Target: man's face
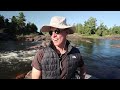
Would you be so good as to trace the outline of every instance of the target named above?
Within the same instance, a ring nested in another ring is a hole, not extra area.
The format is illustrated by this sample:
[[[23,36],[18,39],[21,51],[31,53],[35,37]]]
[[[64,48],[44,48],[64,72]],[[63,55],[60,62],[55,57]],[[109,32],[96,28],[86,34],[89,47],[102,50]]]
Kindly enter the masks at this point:
[[[65,30],[62,29],[52,28],[50,32],[49,33],[51,36],[51,40],[54,42],[52,43],[56,46],[60,46],[58,47],[63,46],[64,42],[65,44],[67,34]]]

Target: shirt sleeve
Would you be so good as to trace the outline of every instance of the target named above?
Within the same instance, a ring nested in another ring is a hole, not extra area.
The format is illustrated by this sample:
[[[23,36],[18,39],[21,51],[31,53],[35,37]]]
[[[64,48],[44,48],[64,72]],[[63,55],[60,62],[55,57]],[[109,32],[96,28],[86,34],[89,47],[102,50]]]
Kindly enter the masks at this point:
[[[41,61],[43,56],[43,50],[41,49],[42,50],[38,50],[33,60],[32,61],[31,66],[37,69],[37,70],[41,70],[42,69],[41,65]]]

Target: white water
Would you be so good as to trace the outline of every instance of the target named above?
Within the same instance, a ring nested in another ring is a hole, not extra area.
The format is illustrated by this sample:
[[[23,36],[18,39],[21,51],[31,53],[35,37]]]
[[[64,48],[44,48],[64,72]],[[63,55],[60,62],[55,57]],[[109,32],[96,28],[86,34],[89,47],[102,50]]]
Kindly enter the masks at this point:
[[[20,50],[20,51],[6,52],[4,53],[0,52],[0,62],[6,61],[4,62],[10,62],[12,60],[25,61],[27,61],[31,60],[29,61],[33,60],[34,57],[36,52],[38,51],[36,50],[30,50],[26,51]]]

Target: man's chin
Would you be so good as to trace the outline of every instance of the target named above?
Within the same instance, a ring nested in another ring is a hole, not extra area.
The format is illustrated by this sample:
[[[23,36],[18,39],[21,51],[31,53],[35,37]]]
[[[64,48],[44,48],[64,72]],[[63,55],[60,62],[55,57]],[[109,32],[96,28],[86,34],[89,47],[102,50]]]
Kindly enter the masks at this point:
[[[59,44],[54,44],[55,46],[59,46]]]
[[[58,43],[54,43],[55,46],[60,46],[60,44]]]

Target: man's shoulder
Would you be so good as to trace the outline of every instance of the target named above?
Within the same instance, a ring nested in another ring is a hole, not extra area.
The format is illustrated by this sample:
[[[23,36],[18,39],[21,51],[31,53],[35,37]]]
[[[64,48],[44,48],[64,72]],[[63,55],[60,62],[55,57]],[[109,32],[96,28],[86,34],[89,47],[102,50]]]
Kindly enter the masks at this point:
[[[72,50],[78,52],[80,52],[80,50],[76,47],[73,46]]]
[[[79,47],[78,49],[76,46],[71,46],[71,52],[78,53],[80,53]]]

